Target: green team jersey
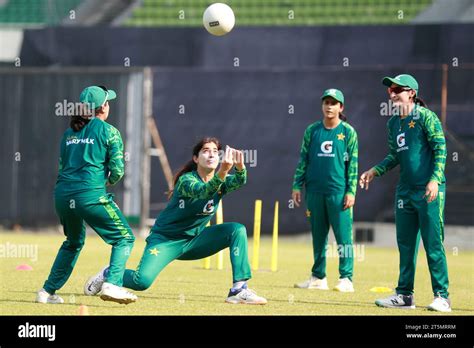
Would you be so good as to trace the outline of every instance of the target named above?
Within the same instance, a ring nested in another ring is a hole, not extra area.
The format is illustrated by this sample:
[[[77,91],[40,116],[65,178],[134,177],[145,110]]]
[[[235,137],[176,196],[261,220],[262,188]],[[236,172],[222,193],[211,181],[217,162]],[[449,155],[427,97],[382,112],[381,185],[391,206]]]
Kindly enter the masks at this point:
[[[242,171],[235,170],[235,174],[227,176],[224,181],[216,173],[212,179],[205,183],[196,171],[189,172],[182,175],[179,179],[174,190],[171,198],[165,209],[160,213],[151,230],[152,233],[157,233],[171,239],[179,239],[194,236],[203,230],[216,212],[220,201],[223,196],[228,193],[236,190],[246,183],[247,175],[245,167]]]
[[[358,163],[358,145],[357,134],[353,127],[342,120],[338,126],[332,129],[327,129],[324,125],[322,121],[318,121],[308,126],[304,134],[300,155],[300,159],[294,177],[293,186],[293,190],[301,190],[304,184],[307,192],[327,194],[338,194],[342,193],[355,195],[357,187]]]
[[[123,147],[122,139],[120,133],[116,128],[104,121],[98,118],[94,118],[82,129],[75,133],[72,128],[67,129],[62,137],[60,149],[59,170],[55,192],[75,192],[88,191],[97,189],[104,190],[107,180],[112,185],[118,182],[124,174]]]
[[[444,171],[447,153],[446,150],[446,144],[442,126],[436,114],[430,110],[421,106],[415,105],[414,109],[407,117],[402,120],[399,116],[392,116],[387,123],[389,153],[383,161],[374,167],[377,176],[380,176],[400,164],[400,184],[404,184],[410,187],[425,186],[430,181],[435,181],[440,184],[445,182]]]

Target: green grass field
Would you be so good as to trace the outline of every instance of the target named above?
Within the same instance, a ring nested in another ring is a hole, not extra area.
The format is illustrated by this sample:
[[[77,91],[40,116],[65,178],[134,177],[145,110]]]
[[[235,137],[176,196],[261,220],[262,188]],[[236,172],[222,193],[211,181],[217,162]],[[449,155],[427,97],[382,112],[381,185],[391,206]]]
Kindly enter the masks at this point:
[[[253,272],[253,278],[248,285],[259,294],[267,298],[269,302],[266,306],[231,305],[224,303],[231,281],[231,273],[228,250],[225,251],[224,271],[215,270],[216,258],[212,258],[213,270],[204,270],[202,260],[192,261],[175,261],[164,270],[149,290],[135,293],[139,296],[138,302],[127,306],[103,301],[99,298],[84,296],[82,291],[85,280],[107,263],[110,248],[97,236],[89,236],[71,278],[58,293],[64,298],[66,303],[62,305],[35,304],[35,294],[46,278],[64,236],[55,234],[0,233],[0,245],[38,244],[38,261],[2,255],[0,259],[0,315],[79,315],[80,304],[86,305],[90,315],[446,315],[428,311],[424,308],[432,301],[430,280],[424,251],[420,250],[416,280],[416,310],[398,310],[379,308],[374,305],[374,299],[388,294],[370,292],[371,287],[395,287],[398,274],[398,251],[394,248],[386,249],[367,247],[355,262],[355,293],[294,289],[293,284],[307,278],[312,264],[312,252],[310,241],[281,238],[279,252],[279,271],[270,273],[271,244],[269,239],[261,240],[260,264],[261,270]],[[474,253],[462,250],[455,256],[452,250],[447,250],[450,281],[450,289],[453,311],[450,315],[474,315],[473,287]],[[138,238],[127,266],[133,268],[138,264],[145,242]],[[331,288],[337,281],[337,258],[330,257],[328,261],[328,280]],[[20,271],[15,269],[18,265],[27,263],[34,268],[30,271]],[[249,255],[252,256],[252,240],[249,244]]]

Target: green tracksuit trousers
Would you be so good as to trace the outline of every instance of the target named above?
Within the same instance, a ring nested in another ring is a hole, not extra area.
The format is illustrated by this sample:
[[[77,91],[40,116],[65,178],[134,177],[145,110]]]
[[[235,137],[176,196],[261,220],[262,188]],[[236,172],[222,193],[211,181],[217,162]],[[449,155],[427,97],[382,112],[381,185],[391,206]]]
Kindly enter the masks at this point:
[[[246,229],[242,224],[229,222],[204,228],[200,233],[193,237],[177,239],[170,239],[155,232],[150,234],[147,239],[145,249],[138,267],[136,270],[126,270],[123,281],[123,286],[135,290],[144,290],[150,287],[160,273],[168,264],[174,260],[195,260],[204,258],[212,255],[225,248],[230,247],[230,257],[234,282],[251,279],[251,272],[248,260],[247,239]]]
[[[135,240],[133,233],[121,211],[113,199],[113,195],[104,191],[92,191],[78,194],[56,193],[55,198],[55,208],[63,226],[66,239],[60,248],[52,267],[49,276],[44,285],[44,289],[52,295],[65,284],[72,272],[85,241],[86,231],[85,223],[95,230],[106,243],[112,246],[112,251],[110,261],[110,266],[106,281],[121,287],[126,264]]]
[[[313,244],[314,262],[312,269],[313,276],[322,279],[326,277],[326,256],[329,228],[331,225],[334,232],[338,248],[340,278],[349,278],[352,282],[353,270],[353,255],[352,208],[343,210],[344,193],[338,194],[325,194],[306,192],[305,198],[308,211],[307,213],[311,226]]]
[[[425,192],[425,188],[414,189],[410,189],[400,184],[397,188],[395,203],[396,232],[400,258],[400,271],[398,285],[395,291],[399,294],[409,295],[413,294],[415,273],[419,241],[421,236],[426,252],[434,296],[438,295],[447,298],[449,294],[448,289],[449,284],[447,264],[445,252],[443,245],[444,235],[444,215],[445,193],[445,184],[440,184],[438,196],[433,202],[428,203],[424,197]]]

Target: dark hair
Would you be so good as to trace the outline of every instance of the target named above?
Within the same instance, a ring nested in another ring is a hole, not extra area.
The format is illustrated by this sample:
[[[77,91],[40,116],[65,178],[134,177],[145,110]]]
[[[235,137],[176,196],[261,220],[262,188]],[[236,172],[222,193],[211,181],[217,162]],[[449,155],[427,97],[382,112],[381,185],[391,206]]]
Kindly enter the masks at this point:
[[[339,117],[341,120],[346,122],[347,121],[347,117],[344,113],[340,112],[339,115]],[[340,104],[343,106],[345,105],[343,104],[339,101],[334,98],[330,97],[335,100]],[[323,103],[324,101],[324,99],[327,99],[325,98],[323,98]]]
[[[197,170],[197,165],[192,157],[191,160],[186,163],[175,175],[173,181],[173,188],[167,192],[168,196],[168,200],[171,197],[180,177],[186,173]],[[220,142],[217,138],[213,137],[204,137],[194,146],[192,153],[194,158],[194,156],[198,157],[200,152],[204,145],[208,143],[213,143],[217,145],[218,150],[221,150],[222,146]]]
[[[427,104],[424,102],[425,101],[417,96],[415,96],[414,99],[414,103],[423,107],[427,107]]]
[[[77,115],[71,117],[70,126],[73,130],[75,132],[77,132],[81,130],[90,122],[91,118],[85,118],[82,116],[77,116]]]

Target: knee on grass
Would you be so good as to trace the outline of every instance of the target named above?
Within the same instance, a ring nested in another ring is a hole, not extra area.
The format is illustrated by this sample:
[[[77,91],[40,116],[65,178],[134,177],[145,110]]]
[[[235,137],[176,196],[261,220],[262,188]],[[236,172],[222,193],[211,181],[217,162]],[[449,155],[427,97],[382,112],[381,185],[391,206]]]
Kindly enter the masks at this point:
[[[144,276],[136,276],[133,278],[134,286],[135,284],[134,290],[142,291],[146,290],[153,284],[154,280],[154,279]]]

